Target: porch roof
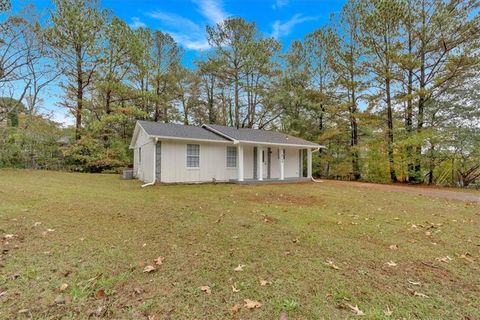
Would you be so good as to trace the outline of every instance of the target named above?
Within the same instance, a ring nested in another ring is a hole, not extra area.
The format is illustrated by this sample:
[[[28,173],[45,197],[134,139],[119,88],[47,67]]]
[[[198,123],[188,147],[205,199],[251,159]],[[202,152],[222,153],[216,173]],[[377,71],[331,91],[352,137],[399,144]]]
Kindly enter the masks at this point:
[[[284,133],[250,128],[238,128],[219,125],[205,124],[203,127],[214,132],[236,141],[248,143],[254,143],[269,144],[300,147],[305,147],[318,148],[322,147],[321,145],[290,135]]]

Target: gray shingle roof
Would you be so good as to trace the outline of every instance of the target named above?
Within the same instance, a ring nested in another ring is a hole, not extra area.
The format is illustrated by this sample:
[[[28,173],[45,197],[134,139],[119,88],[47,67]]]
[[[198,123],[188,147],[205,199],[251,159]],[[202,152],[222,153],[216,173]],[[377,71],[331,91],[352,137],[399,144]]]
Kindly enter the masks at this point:
[[[246,141],[264,143],[271,143],[289,145],[296,145],[316,147],[321,147],[318,144],[299,138],[283,133],[271,131],[254,129],[246,128],[239,128],[239,129],[232,127],[217,125],[204,125],[205,127],[210,128],[236,140],[242,141]]]
[[[316,147],[320,147],[318,144],[299,138],[283,133],[271,131],[245,128],[239,128],[217,125],[204,125],[203,127],[168,123],[162,123],[149,121],[139,120],[138,124],[145,130],[147,134],[153,136],[189,139],[194,139],[218,141],[231,141],[235,140],[242,141],[255,142],[267,144],[274,144]]]
[[[139,120],[138,122],[141,127],[145,130],[148,135],[155,136],[170,137],[175,138],[211,140],[216,141],[229,141],[229,140],[219,135],[205,129],[201,127],[195,126],[177,124],[167,123],[162,123],[147,121]]]

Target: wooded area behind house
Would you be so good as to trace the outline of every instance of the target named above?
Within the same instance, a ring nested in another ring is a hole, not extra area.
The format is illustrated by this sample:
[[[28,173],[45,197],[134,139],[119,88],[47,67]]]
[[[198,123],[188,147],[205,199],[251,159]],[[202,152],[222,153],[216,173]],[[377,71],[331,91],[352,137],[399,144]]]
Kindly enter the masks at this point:
[[[282,131],[325,145],[314,159],[314,176],[380,182],[401,182],[467,186],[480,182],[480,33],[479,0],[349,0],[338,14],[332,14],[330,22],[284,48],[272,37],[261,33],[253,22],[235,17],[205,28],[210,49],[203,52],[193,68],[182,65],[182,49],[168,33],[147,28],[133,28],[94,0],[52,0],[53,8],[42,13],[29,4],[21,12],[13,12],[9,0],[0,0],[0,167],[17,167],[94,172],[114,172],[131,165],[132,159],[128,146],[136,119],[197,125],[207,123]],[[65,128],[43,113],[45,89],[56,85],[62,89],[61,107],[67,108],[75,119],[75,126]]]

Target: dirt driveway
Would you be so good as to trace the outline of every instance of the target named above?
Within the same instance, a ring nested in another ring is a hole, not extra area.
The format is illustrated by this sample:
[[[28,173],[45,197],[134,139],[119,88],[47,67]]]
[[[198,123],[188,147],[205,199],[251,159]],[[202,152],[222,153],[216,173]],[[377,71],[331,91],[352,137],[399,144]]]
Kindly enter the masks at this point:
[[[379,184],[347,181],[327,180],[322,180],[325,184],[342,185],[361,188],[368,188],[396,192],[408,192],[420,195],[456,200],[480,202],[480,191],[459,191],[459,189],[436,187],[418,186],[396,185]]]

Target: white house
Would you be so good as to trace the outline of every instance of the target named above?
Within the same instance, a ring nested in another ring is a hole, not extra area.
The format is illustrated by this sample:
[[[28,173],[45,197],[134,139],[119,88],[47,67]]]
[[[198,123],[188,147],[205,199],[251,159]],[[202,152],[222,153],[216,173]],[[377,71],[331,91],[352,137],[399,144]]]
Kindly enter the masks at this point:
[[[130,146],[134,151],[134,177],[149,184],[162,183],[222,182],[236,181],[241,182],[292,180],[310,179],[312,175],[312,152],[317,150],[323,146],[305,140],[282,133],[270,131],[214,125],[193,126],[167,123],[161,123],[146,121],[137,121]],[[304,170],[304,160],[306,156],[306,170]]]

